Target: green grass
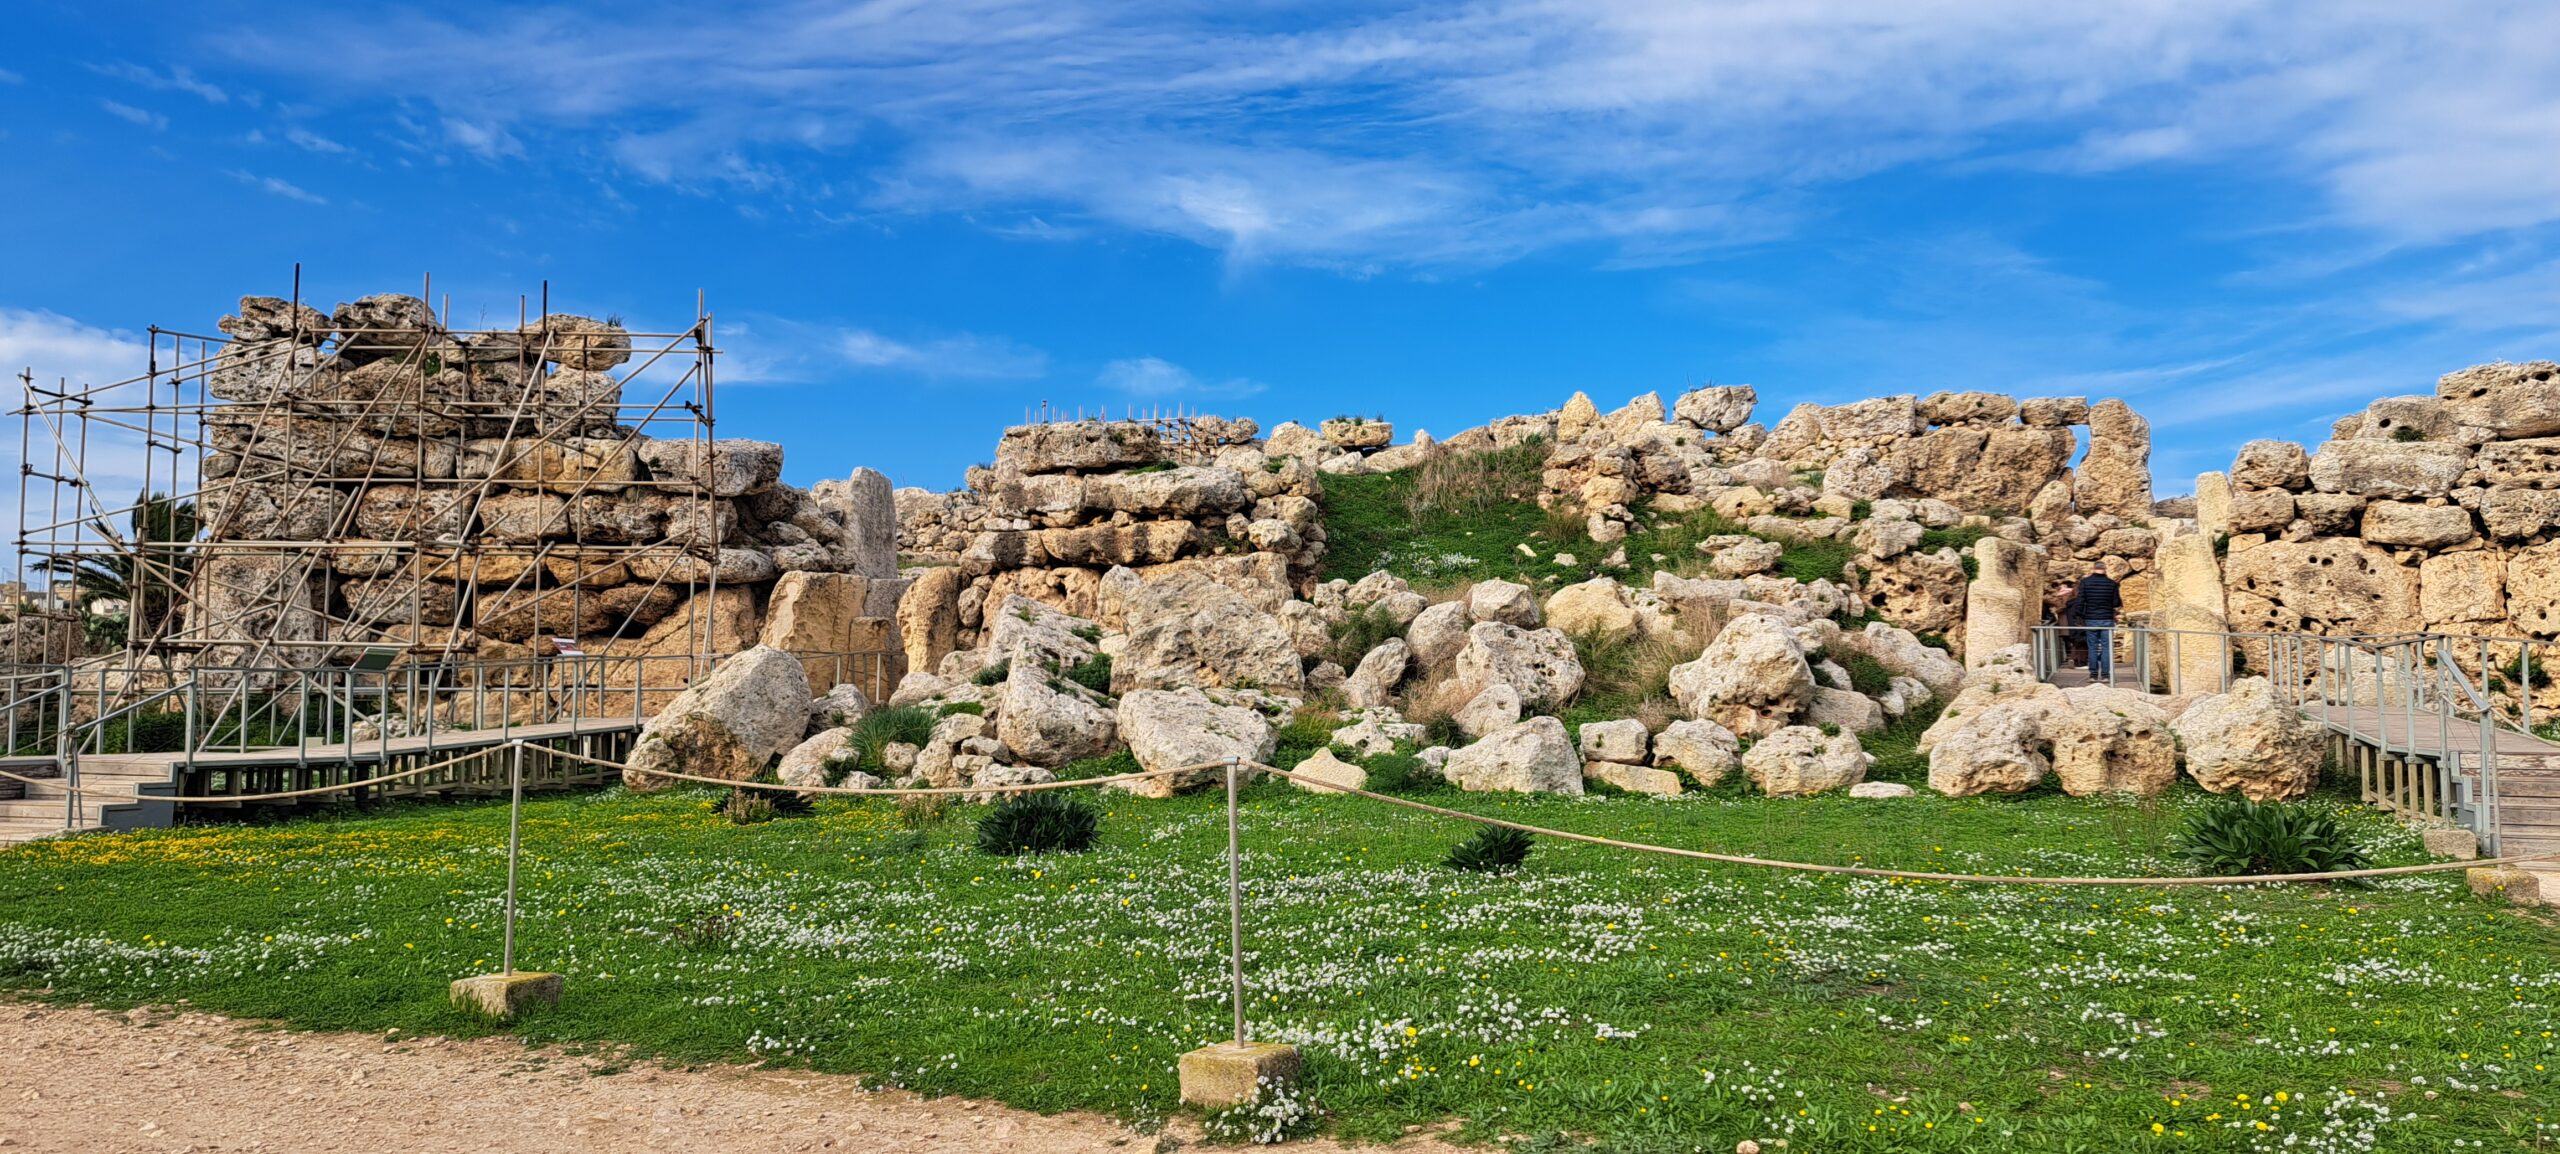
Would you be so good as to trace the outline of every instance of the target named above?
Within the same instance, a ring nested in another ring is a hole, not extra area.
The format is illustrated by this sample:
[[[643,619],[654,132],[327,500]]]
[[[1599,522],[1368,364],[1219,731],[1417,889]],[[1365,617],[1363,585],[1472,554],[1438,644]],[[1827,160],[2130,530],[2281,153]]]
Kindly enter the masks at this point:
[[[1799,1151],[2427,1150],[2548,1145],[2560,936],[2538,916],[2470,898],[2456,873],[2341,888],[2055,890],[1885,883],[1712,866],[1542,839],[1524,869],[1500,877],[1460,873],[1439,864],[1468,829],[1433,817],[1265,782],[1250,786],[1243,822],[1254,1033],[1305,1047],[1308,1092],[1337,1134],[1378,1141],[1453,1120],[1460,1140],[1567,1134],[1611,1151],[1728,1150],[1745,1137]],[[710,791],[631,795],[616,791],[528,802],[520,961],[568,974],[566,1001],[515,1025],[531,1043],[610,1043],[675,1064],[751,1060],[865,1074],[883,1084],[1146,1121],[1175,1110],[1175,1057],[1226,1032],[1225,816],[1214,792],[1157,803],[1104,794],[1100,841],[1090,853],[997,860],[974,853],[969,820],[904,828],[891,804],[821,801],[815,815],[737,827],[713,812]],[[504,806],[399,807],[373,817],[73,838],[0,851],[0,984],[62,1002],[171,1003],[318,1028],[474,1035],[491,1029],[447,1007],[446,982],[497,963]],[[2142,803],[2060,798],[1777,801],[1726,791],[1674,801],[1440,794],[1444,803],[1561,828],[1762,856],[1997,873],[2180,873],[2168,836],[2200,794]],[[2415,861],[2415,837],[2377,814],[2340,804],[2340,821],[2381,864]]]

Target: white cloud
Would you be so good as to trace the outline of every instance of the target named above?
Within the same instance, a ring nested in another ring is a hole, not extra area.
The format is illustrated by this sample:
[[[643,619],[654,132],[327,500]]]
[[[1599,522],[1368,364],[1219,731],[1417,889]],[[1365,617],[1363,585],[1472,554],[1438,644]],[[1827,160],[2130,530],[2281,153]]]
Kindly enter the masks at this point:
[[[349,151],[345,145],[301,127],[287,129],[285,136],[287,141],[307,151],[326,154],[340,154]]]
[[[234,179],[275,195],[313,205],[325,205],[329,202],[324,198],[283,179],[269,176],[263,176],[242,170],[234,170],[229,173]]]
[[[211,39],[243,66],[294,69],[359,99],[383,93],[437,107],[446,141],[489,160],[536,155],[604,156],[649,180],[845,197],[844,183],[785,181],[786,156],[826,156],[860,139],[863,174],[885,208],[1110,225],[1182,237],[1238,256],[1354,267],[1487,263],[1558,245],[1604,242],[1632,264],[1676,260],[1785,227],[1806,190],[1904,165],[2018,163],[2093,170],[2176,163],[2226,165],[2254,179],[2298,182],[2317,193],[2303,213],[2397,238],[2438,240],[2560,219],[2560,74],[2545,59],[2560,36],[2560,6],[2453,0],[2422,6],[2305,0],[2079,5],[2037,0],[1503,0],[1369,12],[1339,8],[1264,26],[1173,0],[1112,6],[1085,0],[954,0],[945,4],[761,5],[708,25],[678,11],[595,24],[563,9],[521,9],[485,27],[413,13],[324,16],[284,32],[231,28]]]
[[[868,328],[841,329],[836,338],[835,351],[844,363],[863,369],[888,370],[934,378],[988,379],[1035,379],[1047,373],[1047,354],[1004,338],[966,334],[909,341],[890,338]]]
[[[31,369],[40,383],[107,384],[143,374],[148,364],[147,350],[137,334],[101,329],[51,312],[0,307],[0,367],[13,379],[20,370]]]
[[[165,73],[131,62],[90,65],[96,73],[124,80],[153,90],[185,92],[215,104],[227,103],[231,96],[222,88],[197,78],[189,68],[178,66]]]
[[[1132,397],[1156,399],[1196,398],[1207,399],[1231,399],[1251,396],[1264,391],[1265,385],[1245,378],[1232,378],[1221,381],[1205,381],[1181,366],[1152,356],[1112,360],[1097,375],[1097,383]]]
[[[112,100],[101,100],[100,105],[106,112],[119,118],[157,131],[167,128],[167,119],[163,115]]]

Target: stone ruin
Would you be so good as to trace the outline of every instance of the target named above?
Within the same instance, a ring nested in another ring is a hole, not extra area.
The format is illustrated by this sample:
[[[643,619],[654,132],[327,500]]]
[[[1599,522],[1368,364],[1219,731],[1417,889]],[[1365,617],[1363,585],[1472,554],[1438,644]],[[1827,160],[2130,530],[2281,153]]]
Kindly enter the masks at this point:
[[[2242,446],[2228,471],[2201,474],[2195,495],[2200,554],[2177,592],[2199,621],[2219,620],[2238,631],[2298,631],[2339,636],[2432,632],[2496,640],[2455,650],[2474,679],[2520,664],[2518,638],[2548,639],[2560,632],[2560,364],[2539,362],[2482,364],[2440,377],[2433,394],[2382,398],[2337,422],[2328,440],[2311,451],[2296,443],[2261,439]],[[2545,671],[2534,676],[2537,710],[2560,707]],[[2488,686],[2512,702],[2516,669]],[[2484,648],[2491,670],[2479,668]]]
[[[308,666],[341,660],[358,645],[402,645],[412,660],[510,660],[550,653],[552,637],[570,639],[587,654],[670,657],[729,654],[765,641],[796,653],[817,654],[884,654],[866,670],[872,693],[886,693],[902,672],[893,619],[906,584],[896,576],[894,505],[886,479],[868,469],[810,492],[782,483],[783,449],[769,442],[712,438],[694,389],[699,348],[690,332],[641,349],[618,322],[558,313],[495,331],[454,331],[419,297],[385,293],[322,311],[271,297],[244,297],[202,377],[200,486],[191,494],[205,525],[179,609],[159,643],[202,666]],[[679,662],[631,665],[650,686],[681,686],[688,676]]]

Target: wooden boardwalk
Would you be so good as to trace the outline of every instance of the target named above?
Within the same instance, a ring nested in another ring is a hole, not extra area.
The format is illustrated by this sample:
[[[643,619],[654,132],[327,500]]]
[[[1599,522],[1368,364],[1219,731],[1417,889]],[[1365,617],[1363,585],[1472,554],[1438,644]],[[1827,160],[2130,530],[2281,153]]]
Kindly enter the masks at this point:
[[[52,759],[25,759],[0,765],[12,772],[51,780],[0,792],[0,846],[74,830],[164,827],[173,823],[179,803],[137,801],[128,795],[209,796],[273,793],[355,783],[475,752],[482,756],[396,782],[330,795],[365,800],[409,796],[498,793],[508,788],[511,754],[507,747],[516,740],[609,760],[620,760],[641,726],[635,719],[620,717],[441,732],[371,741],[222,751],[86,754],[76,760],[81,786],[102,791],[71,801]],[[613,772],[590,764],[528,753],[524,765],[526,789],[551,789],[605,782]],[[182,804],[199,808],[235,808],[257,802],[191,801]]]
[[[2492,728],[2485,742],[2479,721],[2447,718],[2431,710],[2391,705],[2325,705],[2317,702],[2301,707],[2302,714],[2328,731],[2337,763],[2358,775],[2365,800],[2418,820],[2442,824],[2452,819],[2454,798],[2448,794],[2448,784],[2466,784],[2477,790],[2481,750],[2487,745],[2495,777],[2494,837],[2486,839],[2507,855],[2560,851],[2560,744],[2504,728]],[[2084,667],[2055,668],[2046,681],[2065,688],[2095,684]],[[2462,768],[2462,782],[2454,783],[2442,769],[2448,762]],[[2560,873],[2560,863],[2532,868]],[[2143,689],[2127,680],[2120,688]]]

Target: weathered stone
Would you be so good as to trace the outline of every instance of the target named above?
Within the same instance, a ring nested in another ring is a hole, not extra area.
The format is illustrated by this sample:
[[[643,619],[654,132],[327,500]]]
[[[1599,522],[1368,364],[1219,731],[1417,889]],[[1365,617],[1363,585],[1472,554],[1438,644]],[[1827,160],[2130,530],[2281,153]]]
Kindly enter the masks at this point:
[[[2381,549],[2350,538],[2323,538],[2308,542],[2270,542],[2230,555],[2226,562],[2227,609],[2232,628],[2242,632],[2388,633],[2405,631],[2417,617],[2417,575]]]
[[[1261,1101],[1268,1090],[1297,1082],[1303,1064],[1298,1048],[1288,1044],[1226,1041],[1184,1053],[1178,1060],[1178,1083],[1181,1102],[1214,1111]]]
[[[2279,489],[2239,490],[2231,493],[2224,511],[2223,533],[2260,533],[2280,530],[2293,520],[2296,512],[2296,498],[2291,492]]]
[[[1824,469],[1821,490],[1823,494],[1853,502],[1879,500],[1904,480],[1900,460],[1874,448],[1859,445],[1843,452]]]
[[[1177,690],[1140,689],[1126,694],[1119,702],[1117,721],[1119,732],[1142,769],[1151,772],[1204,766],[1179,775],[1116,784],[1110,787],[1152,797],[1166,797],[1189,787],[1224,781],[1223,761],[1232,757],[1244,762],[1263,763],[1270,759],[1277,740],[1270,722],[1259,712],[1246,706],[1217,704],[1196,687]]]
[[[2061,428],[2088,423],[2090,406],[2085,397],[2024,398],[2019,404],[2021,422],[2027,426],[2046,428]]]
[[[552,314],[523,325],[519,339],[522,345],[544,359],[570,370],[600,371],[614,368],[631,360],[631,342],[628,334],[620,325],[581,316],[566,314]]]
[[[811,730],[853,726],[869,714],[873,708],[871,696],[858,684],[847,682],[832,685],[825,694],[811,699],[809,710]]]
[[[1898,783],[1865,781],[1852,785],[1847,792],[1850,797],[1861,799],[1900,799],[1915,796],[1915,792],[1910,786]]]
[[[241,341],[286,340],[314,346],[327,339],[333,331],[330,317],[313,307],[267,296],[242,296],[237,314],[224,316],[216,324],[217,329]]]
[[[2472,450],[2464,445],[2432,442],[2350,441],[2333,440],[2323,444],[2310,461],[2310,481],[2319,491],[2385,498],[2439,497],[2448,494],[2470,466]]]
[[[2560,433],[2560,365],[2548,360],[2518,364],[2503,362],[2479,365],[2442,376],[2437,383],[2436,395],[2459,423],[2484,429],[2500,440],[2539,437]]]
[[[2507,568],[2508,613],[2511,624],[2525,636],[2548,637],[2560,632],[2560,539],[2518,551],[2510,558]]]
[[[781,446],[767,442],[738,439],[702,441],[653,439],[636,442],[636,455],[653,478],[685,482],[703,487],[711,497],[733,498],[767,491],[779,481],[783,457]]]
[[[1877,701],[1853,690],[1819,686],[1813,692],[1812,700],[1801,715],[1800,720],[1811,726],[1831,726],[1849,734],[1870,732],[1884,728],[1886,721],[1883,709]]]
[[[1464,790],[1582,794],[1584,790],[1580,763],[1561,721],[1551,716],[1537,716],[1489,733],[1477,742],[1452,752],[1442,770],[1444,777]]]
[[[852,744],[853,729],[838,727],[824,730],[793,746],[783,754],[776,771],[777,777],[783,784],[808,787],[831,785],[834,776],[858,760],[858,752]]]
[[[1139,518],[1195,518],[1228,513],[1248,506],[1252,501],[1241,474],[1231,469],[1201,466],[1186,466],[1147,472],[1096,475],[1085,479],[1083,498],[1087,508],[1110,512],[1125,512]]]
[[[2479,447],[2475,462],[2484,483],[2496,487],[2541,490],[2560,489],[2560,436],[2488,443]]]
[[[1115,714],[1096,702],[1087,691],[1052,674],[1034,660],[1009,665],[993,710],[996,718],[995,736],[1021,763],[1052,768],[1105,754],[1115,747],[1117,732]]]
[[[2149,467],[2150,425],[2121,400],[2109,399],[2098,402],[2090,411],[2091,436],[2088,451],[2074,475],[2075,503],[2083,516],[2107,513],[2138,521],[2149,517],[2152,504]]]
[[[2476,536],[2469,511],[2454,505],[2428,505],[2404,502],[2380,501],[2368,505],[2364,511],[2362,535],[2365,540],[2379,545],[2439,549],[2469,541]]]
[[[378,294],[339,304],[331,320],[336,332],[338,357],[352,365],[394,357],[416,360],[445,338],[430,306],[422,299],[402,294]]]
[[[2150,798],[2168,790],[2178,778],[2178,751],[2175,738],[2164,724],[2147,716],[2126,716],[2103,710],[2085,709],[2055,713],[2043,726],[2052,748],[2051,770],[2066,793],[2076,796],[2123,793]]]
[[[2041,623],[2045,572],[2043,553],[2031,547],[2001,538],[1985,538],[1975,545],[1976,574],[1966,591],[1965,648],[1967,668],[1978,666],[1987,656],[2013,645],[2032,642],[2034,627]]]
[[[1500,580],[1486,580],[1473,585],[1468,598],[1468,609],[1471,620],[1478,623],[1497,622],[1525,629],[1535,629],[1542,623],[1535,595],[1527,586]]]
[[[2225,591],[2212,540],[2198,532],[2187,532],[2166,538],[2156,555],[2158,577],[2153,595],[2151,624],[2170,636],[2155,638],[2150,648],[2157,676],[2173,695],[2218,691],[2229,668],[2229,656],[2223,636],[2228,627]]]
[[[1495,620],[1481,620],[1469,629],[1469,641],[1454,660],[1454,677],[1459,684],[1479,690],[1498,684],[1513,687],[1527,707],[1559,707],[1582,686],[1584,674],[1571,641],[1554,629],[1523,629]]]
[[[1343,684],[1344,699],[1351,708],[1371,708],[1388,704],[1396,686],[1403,678],[1410,662],[1410,650],[1406,640],[1389,637],[1365,655]]]
[[[879,581],[847,573],[790,572],[782,574],[773,586],[760,644],[791,652],[804,660],[812,684],[830,684],[853,679],[857,671],[873,679],[864,686],[872,692],[884,692],[897,671],[883,666],[903,658],[895,637],[895,618],[904,582]],[[848,655],[860,655],[860,671],[847,667]]]
[[[1658,768],[1679,768],[1700,786],[1715,786],[1741,762],[1741,740],[1719,724],[1685,719],[1660,728],[1659,734],[1654,734],[1654,765]]]
[[[1320,432],[1324,440],[1336,448],[1350,450],[1366,450],[1384,448],[1393,442],[1393,426],[1388,422],[1357,417],[1344,417],[1321,421]]]
[[[2435,396],[2420,395],[2379,398],[2368,405],[2355,429],[2346,439],[2401,441],[2425,440],[2430,441],[2453,440],[2457,435],[2458,425],[2445,405]]]
[[[1863,779],[1870,760],[1852,734],[1826,737],[1821,730],[1808,726],[1787,726],[1755,742],[1742,756],[1742,770],[1762,791],[1774,797],[1804,796],[1854,785]]]
[[[2291,442],[2272,440],[2253,440],[2243,445],[2237,454],[2230,472],[2231,483],[2238,489],[2269,489],[2302,490],[2310,485],[2310,458],[2301,445]]]
[[[1784,558],[1784,548],[1779,542],[1751,539],[1727,545],[1709,556],[1710,568],[1720,576],[1736,578],[1769,572],[1777,568]]]
[[[1813,700],[1814,680],[1803,650],[1793,632],[1777,619],[1753,613],[1733,619],[1694,661],[1672,667],[1668,688],[1690,716],[1715,722],[1739,735],[1766,735],[1783,726]]]
[[[2039,730],[2040,712],[2019,701],[2002,700],[1977,707],[1960,696],[1928,731],[1921,743],[1929,759],[1928,786],[1946,796],[1963,797],[1995,792],[2017,794],[2042,782],[2052,771]]]
[[[810,693],[809,681],[799,661],[780,649],[758,646],[723,660],[707,677],[679,695],[644,727],[628,758],[624,779],[628,787],[641,791],[675,783],[659,772],[677,772],[736,781],[750,778],[801,740]]]
[[[2246,677],[2235,682],[2229,692],[2199,699],[2170,723],[2184,746],[2189,774],[2208,792],[2219,793],[2237,792],[2255,801],[2290,799],[2307,795],[2316,785],[2322,761],[2322,741],[2316,728],[2291,706],[2278,699],[2271,683],[2264,677]]]
[[[1711,432],[1726,433],[1747,422],[1756,403],[1756,390],[1750,385],[1736,386],[1711,386],[1689,391],[1678,398],[1674,407],[1675,418]]]
[[[1204,571],[1175,571],[1147,581],[1128,598],[1124,610],[1128,641],[1113,663],[1114,692],[1151,688],[1253,686],[1283,694],[1295,694],[1301,687],[1301,666],[1291,629],[1274,614],[1257,609],[1237,591]]]
[[[1973,424],[1995,424],[2009,422],[2018,412],[2019,402],[2003,393],[1976,392],[1939,392],[1923,398],[1919,406],[1923,420],[1932,425]]]
[[[343,534],[340,527],[348,518],[349,497],[344,491],[322,486],[231,480],[205,484],[198,497],[198,511],[209,534],[218,540],[309,541],[326,540]],[[357,531],[365,536],[399,540],[414,539],[414,534],[373,533],[360,524]],[[383,528],[398,528],[386,518],[376,518]],[[385,508],[395,499],[385,498]]]
[[[876,470],[860,466],[846,479],[821,481],[812,492],[821,505],[844,524],[858,560],[853,572],[873,578],[896,578],[898,520],[893,489],[888,478]]]
[[[2489,490],[2483,498],[2480,511],[2482,523],[2491,537],[2500,540],[2524,540],[2560,527],[2560,491],[2549,491],[2499,488]]]
[[[1330,735],[1331,744],[1342,746],[1365,758],[1393,752],[1398,744],[1403,742],[1420,743],[1426,735],[1425,726],[1403,722],[1393,710],[1374,709],[1361,711],[1359,720],[1351,725],[1333,730]]]
[[[2428,556],[2419,565],[2419,612],[2429,630],[2452,624],[2503,622],[2507,616],[2505,593],[2507,558],[2499,553],[2482,549]]]
[[[1683,792],[1679,776],[1667,771],[1629,764],[1586,760],[1581,769],[1586,782],[1597,782],[1626,792],[1674,798]]]
[[[1633,719],[1609,720],[1582,724],[1579,733],[1580,754],[1587,760],[1640,764],[1646,761],[1650,739],[1644,723]]]
[[[1123,470],[1164,460],[1167,446],[1147,425],[1132,421],[1082,420],[1021,426],[1007,429],[999,441],[996,456],[999,467],[1013,467],[1023,473]]]
[[[1340,760],[1328,749],[1318,751],[1291,769],[1291,784],[1307,792],[1332,793],[1348,789],[1364,789],[1367,783],[1367,773],[1362,767]]]
[[[1627,589],[1613,578],[1603,576],[1564,587],[1549,597],[1544,607],[1544,618],[1551,628],[1570,637],[1590,636],[1612,640],[1623,640],[1635,637],[1641,632],[1639,614],[1630,602]]]
[[[1519,691],[1510,684],[1495,683],[1474,694],[1453,716],[1454,723],[1471,738],[1480,738],[1517,723],[1522,716],[1522,703]]]
[[[1913,436],[1922,432],[1925,426],[1919,415],[1916,396],[1896,395],[1825,407],[1819,412],[1822,437],[1836,442],[1871,441]]]

